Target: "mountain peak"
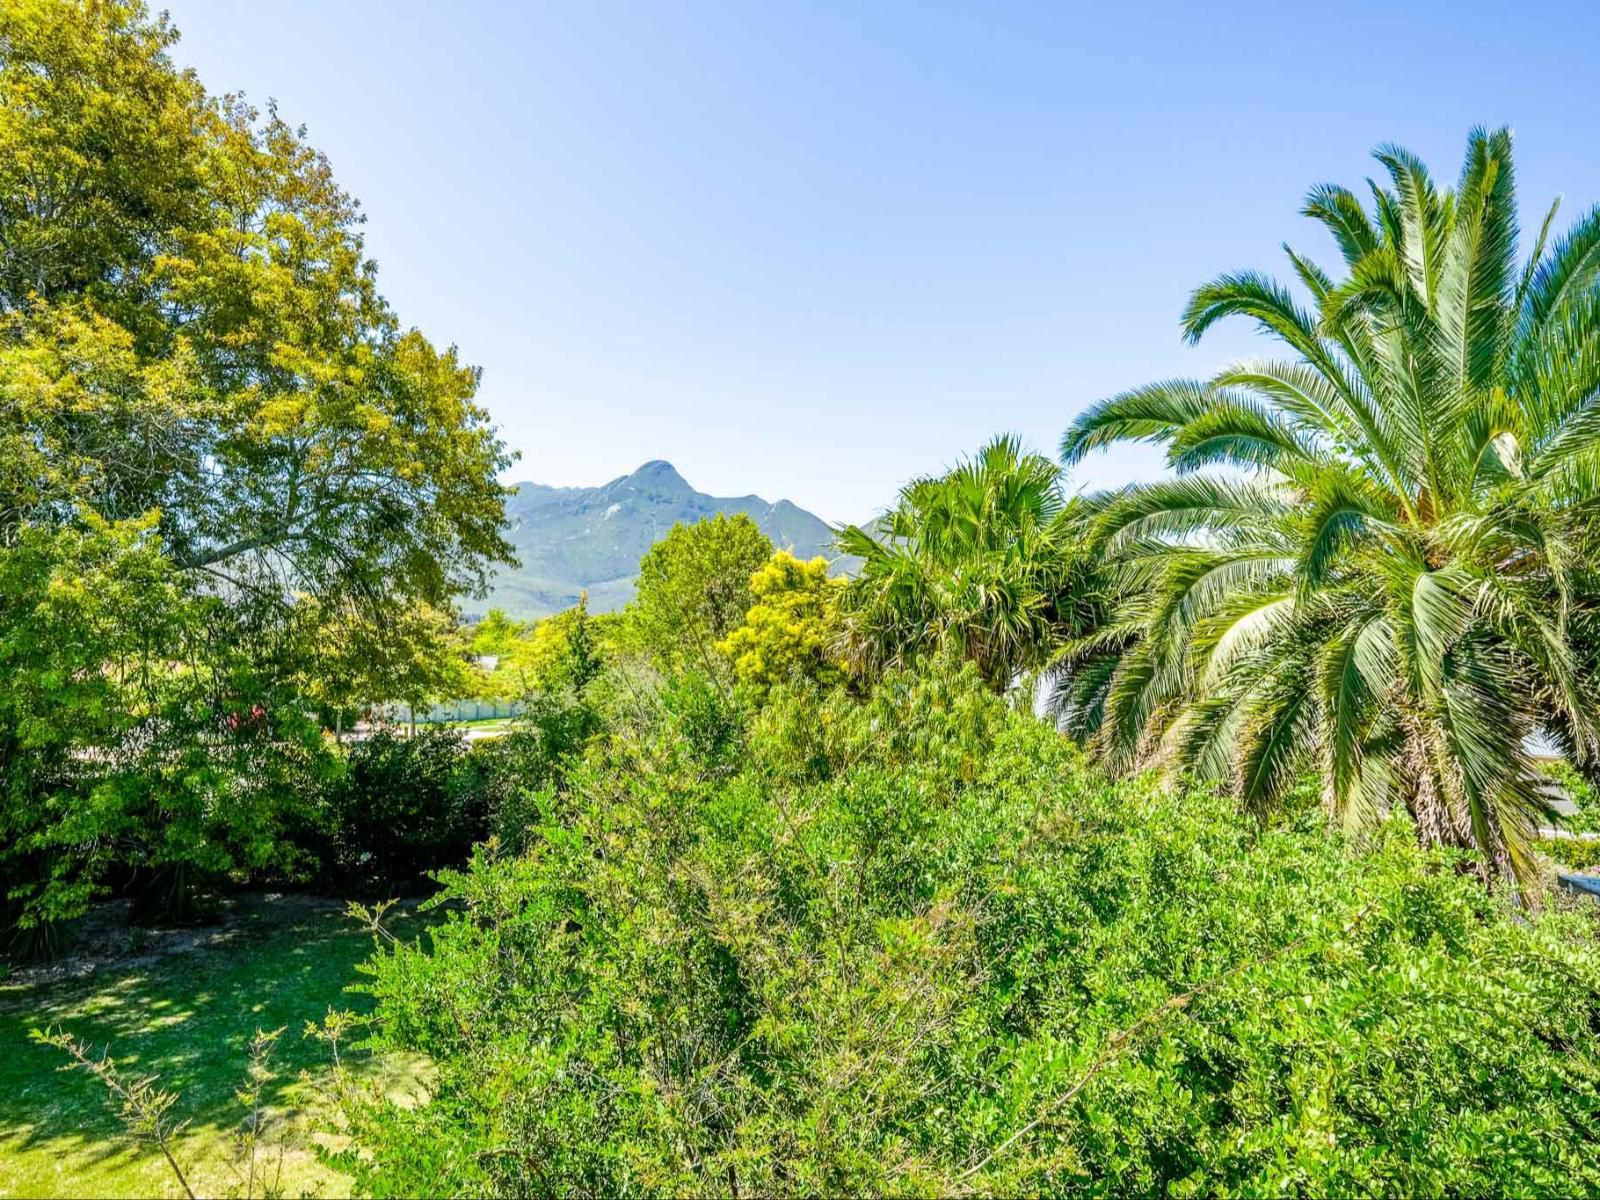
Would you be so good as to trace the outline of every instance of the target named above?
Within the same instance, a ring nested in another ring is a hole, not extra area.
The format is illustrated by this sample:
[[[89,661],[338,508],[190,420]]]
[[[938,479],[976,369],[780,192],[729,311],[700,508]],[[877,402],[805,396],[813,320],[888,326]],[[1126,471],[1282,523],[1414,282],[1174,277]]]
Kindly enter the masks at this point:
[[[663,460],[650,460],[635,470],[630,477],[638,480],[686,482],[669,461]]]
[[[832,551],[832,530],[822,520],[784,500],[773,504],[755,495],[719,498],[697,492],[667,460],[648,460],[633,472],[593,488],[525,485],[508,500],[508,535],[521,564],[497,574],[489,603],[519,618],[544,615],[572,605],[586,591],[592,613],[617,610],[631,598],[641,556],[677,523],[691,524],[719,513],[748,515],[778,547],[791,549],[802,559]]]

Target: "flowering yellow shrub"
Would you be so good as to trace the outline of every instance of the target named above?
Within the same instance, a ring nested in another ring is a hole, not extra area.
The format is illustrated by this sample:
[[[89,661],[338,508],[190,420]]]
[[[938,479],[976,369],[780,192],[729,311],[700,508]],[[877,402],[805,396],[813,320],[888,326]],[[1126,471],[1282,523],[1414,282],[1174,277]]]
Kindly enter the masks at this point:
[[[743,623],[719,643],[718,648],[731,659],[738,680],[764,687],[797,677],[833,683],[844,678],[844,663],[840,650],[837,601],[844,580],[829,577],[827,560],[819,556],[804,562],[786,551],[780,551],[750,577],[754,602]]]

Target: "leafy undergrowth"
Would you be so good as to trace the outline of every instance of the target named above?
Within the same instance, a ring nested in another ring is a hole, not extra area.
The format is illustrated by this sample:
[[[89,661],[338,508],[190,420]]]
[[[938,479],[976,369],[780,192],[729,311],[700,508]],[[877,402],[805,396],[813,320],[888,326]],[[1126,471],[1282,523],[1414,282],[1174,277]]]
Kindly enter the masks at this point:
[[[1107,778],[1044,722],[1008,706],[963,667],[893,675],[865,694],[779,685],[755,711],[699,677],[670,679],[609,717],[610,729],[523,798],[521,826],[441,881],[456,909],[419,940],[396,932],[367,965],[378,1043],[435,1063],[428,1105],[400,1107],[341,1091],[357,1151],[344,1160],[363,1195],[1136,1196],[1600,1195],[1600,917],[1591,901],[1551,890],[1537,913],[1483,883],[1466,854],[1424,850],[1403,812],[1358,841],[1329,829],[1312,779],[1263,824],[1216,790]]]
[[[317,1087],[329,1064],[325,1045],[301,1037],[302,1026],[333,1008],[362,1009],[362,998],[343,991],[356,977],[354,965],[371,952],[371,940],[331,902],[262,897],[243,902],[223,927],[165,954],[144,953],[102,963],[83,977],[36,980],[23,976],[0,983],[0,1197],[85,1196],[175,1196],[181,1193],[155,1148],[129,1145],[99,1083],[80,1073],[59,1070],[67,1061],[59,1051],[30,1041],[29,1029],[61,1026],[100,1052],[107,1044],[125,1075],[160,1074],[162,1088],[181,1094],[172,1116],[191,1121],[176,1142],[175,1153],[199,1195],[244,1194],[236,1143],[246,1115],[234,1095],[242,1083],[252,1034],[287,1026],[273,1057],[274,1079],[264,1092],[268,1110],[259,1158],[283,1195],[347,1195],[347,1180],[318,1160],[312,1129],[328,1127]],[[360,1065],[398,1099],[419,1089],[419,1061],[393,1057]],[[419,923],[414,913],[393,913],[401,928]]]
[[[1539,840],[1537,844],[1540,851],[1553,862],[1567,869],[1583,872],[1600,869],[1600,840],[1593,840],[1573,838]]]

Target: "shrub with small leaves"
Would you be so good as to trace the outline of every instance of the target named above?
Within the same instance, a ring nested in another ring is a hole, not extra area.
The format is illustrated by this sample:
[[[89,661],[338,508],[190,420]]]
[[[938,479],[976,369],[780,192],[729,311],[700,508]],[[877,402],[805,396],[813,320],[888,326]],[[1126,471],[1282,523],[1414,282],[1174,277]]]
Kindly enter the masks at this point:
[[[332,842],[323,849],[325,875],[340,886],[362,890],[412,890],[424,885],[427,871],[465,862],[473,842],[484,836],[487,818],[484,776],[473,761],[469,744],[458,730],[426,729],[409,738],[382,730],[351,747],[345,770],[329,784],[325,794]]]
[[[1557,839],[1543,839],[1536,843],[1537,849],[1548,859],[1561,866],[1575,870],[1584,871],[1600,867],[1600,839],[1561,838]]]
[[[1411,829],[1390,823],[1357,850],[1329,833],[1315,804],[1293,805],[1265,828],[1210,791],[1166,792],[1141,779],[1111,786],[1049,727],[1010,709],[969,669],[890,676],[867,698],[780,687],[764,710],[741,718],[712,684],[653,693],[654,719],[612,729],[535,806],[522,855],[478,854],[468,869],[443,875],[446,918],[416,943],[380,936],[366,971],[374,1046],[427,1054],[438,1071],[425,1104],[405,1106],[354,1088],[341,1093],[353,1143],[342,1161],[365,1194],[1035,1194],[1090,1190],[1144,1194],[1584,1193],[1600,1189],[1600,950],[1594,913],[1562,905],[1531,916],[1464,875],[1449,852],[1420,850]]]

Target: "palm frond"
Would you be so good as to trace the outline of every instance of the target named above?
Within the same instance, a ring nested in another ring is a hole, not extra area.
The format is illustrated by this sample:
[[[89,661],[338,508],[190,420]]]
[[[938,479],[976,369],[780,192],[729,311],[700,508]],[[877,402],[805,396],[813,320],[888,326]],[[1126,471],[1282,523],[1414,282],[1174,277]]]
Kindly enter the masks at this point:
[[[1537,340],[1551,321],[1557,318],[1572,300],[1592,291],[1600,280],[1600,204],[1589,210],[1555,245],[1548,256],[1537,255],[1529,261],[1534,268],[1529,281],[1520,289],[1518,340],[1525,343]]]
[[[1237,765],[1241,799],[1255,811],[1264,813],[1274,806],[1297,780],[1299,768],[1307,759],[1314,744],[1317,705],[1308,662],[1297,656],[1282,661],[1245,703],[1240,725]]]
[[[1369,181],[1366,202],[1344,187],[1313,188],[1303,211],[1332,232],[1346,267],[1338,279],[1286,246],[1290,265],[1315,307],[1309,312],[1284,285],[1255,271],[1224,275],[1196,290],[1183,317],[1190,342],[1227,316],[1245,316],[1289,348],[1288,360],[1236,363],[1208,381],[1158,384],[1113,398],[1081,417],[1062,444],[1069,462],[1096,447],[1134,438],[1163,444],[1177,477],[1093,497],[1078,514],[1102,563],[1116,635],[1083,650],[1083,689],[1101,719],[1095,743],[1120,766],[1155,758],[1210,779],[1228,777],[1251,806],[1275,804],[1297,772],[1315,760],[1332,813],[1354,831],[1403,803],[1425,841],[1467,847],[1526,881],[1534,795],[1521,738],[1538,726],[1559,731],[1578,759],[1600,761],[1600,558],[1592,528],[1600,512],[1600,207],[1552,244],[1556,207],[1546,212],[1530,258],[1520,264],[1511,134],[1475,129],[1454,187],[1437,185],[1419,158],[1394,145],[1377,149],[1383,182]]]
[[[1273,469],[1287,474],[1320,460],[1317,444],[1262,406],[1231,394],[1218,392],[1218,400],[1211,409],[1174,432],[1169,441],[1168,464],[1181,474],[1208,466],[1229,465],[1247,469]]]
[[[1372,785],[1377,776],[1367,768],[1367,736],[1380,717],[1379,708],[1394,684],[1396,661],[1390,627],[1381,615],[1368,614],[1342,627],[1320,650],[1317,670],[1325,729],[1323,744],[1326,757],[1325,788],[1333,815],[1349,830],[1370,824],[1379,814]]]
[[[1064,436],[1060,448],[1061,460],[1070,467],[1091,451],[1123,441],[1163,442],[1171,439],[1180,429],[1210,412],[1219,399],[1218,394],[1210,385],[1196,380],[1174,379],[1150,384],[1095,403],[1080,413]]]
[[[1394,519],[1398,516],[1389,504],[1357,475],[1348,471],[1329,468],[1317,476],[1310,490],[1310,508],[1305,517],[1305,530],[1300,539],[1302,548],[1298,564],[1299,586],[1304,594],[1323,586],[1332,566],[1341,552],[1378,533],[1395,531]]]
[[[1127,487],[1105,507],[1092,525],[1094,539],[1113,553],[1139,538],[1158,537],[1175,542],[1189,539],[1219,524],[1265,531],[1293,509],[1292,498],[1272,483],[1229,480],[1197,475]]]
[[[1288,290],[1271,278],[1258,272],[1243,272],[1222,276],[1196,290],[1185,309],[1182,320],[1185,339],[1192,344],[1197,343],[1208,329],[1218,321],[1230,316],[1244,316],[1253,319],[1266,331],[1279,337],[1308,359],[1319,353],[1317,326],[1311,314],[1299,305]]]
[[[1508,130],[1492,132],[1473,130],[1459,186],[1455,223],[1445,252],[1439,287],[1439,325],[1442,355],[1459,383],[1460,392],[1476,395],[1488,392],[1498,378],[1510,345],[1510,301],[1518,232],[1510,135]]]
[[[1447,227],[1444,222],[1445,211],[1428,171],[1420,159],[1403,148],[1385,144],[1373,154],[1388,170],[1395,189],[1402,256],[1406,266],[1409,286],[1424,305],[1428,305],[1434,293],[1443,255],[1443,245]]]
[[[1378,244],[1378,237],[1359,199],[1345,187],[1324,183],[1312,189],[1303,205],[1302,214],[1320,221],[1334,237],[1348,265],[1355,262]]]

